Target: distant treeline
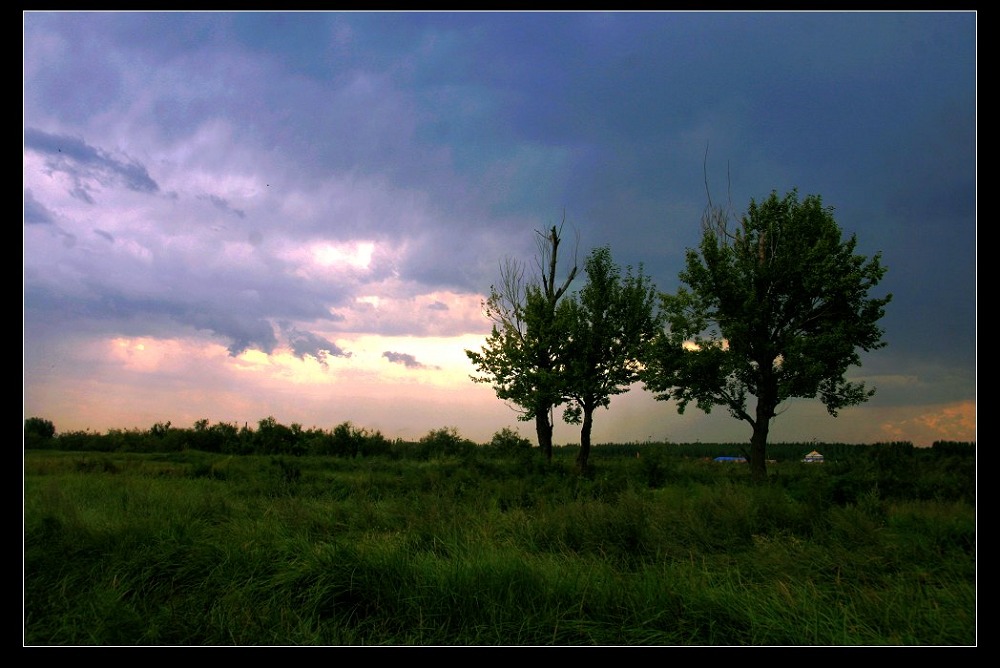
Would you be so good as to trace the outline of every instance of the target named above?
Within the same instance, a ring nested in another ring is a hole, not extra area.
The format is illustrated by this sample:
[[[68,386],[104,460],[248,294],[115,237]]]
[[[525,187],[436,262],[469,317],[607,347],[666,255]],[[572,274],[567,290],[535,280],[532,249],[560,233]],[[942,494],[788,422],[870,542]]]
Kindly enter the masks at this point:
[[[173,427],[170,422],[155,424],[148,429],[112,429],[104,433],[89,431],[57,432],[52,421],[32,416],[24,423],[24,448],[29,449],[105,452],[166,453],[192,449],[207,452],[240,455],[273,455],[389,456],[399,458],[426,458],[439,455],[455,455],[485,449],[514,452],[530,452],[532,443],[507,427],[498,431],[489,443],[480,444],[461,436],[457,429],[448,427],[432,430],[417,441],[386,438],[381,432],[359,427],[348,421],[329,430],[306,428],[296,423],[286,426],[269,417],[259,421],[256,426],[199,420],[190,428]],[[879,459],[954,456],[975,458],[975,442],[937,441],[929,448],[918,448],[909,442],[891,442],[866,445],[821,442],[769,443],[769,457],[775,461],[800,461],[805,454],[817,449],[828,462],[848,461],[860,457]],[[745,455],[744,444],[724,443],[703,443],[636,442],[630,443],[597,444],[592,458],[654,456],[662,454],[692,458],[739,457]],[[559,447],[560,451],[569,452],[580,447],[576,444]]]

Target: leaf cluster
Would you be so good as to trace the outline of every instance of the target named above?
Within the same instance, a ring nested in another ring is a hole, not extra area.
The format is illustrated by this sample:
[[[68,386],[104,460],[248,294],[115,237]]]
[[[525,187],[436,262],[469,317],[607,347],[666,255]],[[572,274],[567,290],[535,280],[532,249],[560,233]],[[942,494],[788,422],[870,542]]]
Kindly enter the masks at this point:
[[[528,421],[547,414],[550,409],[563,402],[561,356],[560,351],[565,339],[571,313],[564,297],[578,271],[575,262],[562,282],[557,286],[558,250],[561,240],[561,229],[554,227],[544,234],[539,231],[539,276],[530,280],[525,278],[524,266],[511,258],[502,265],[499,285],[491,286],[490,295],[483,305],[484,314],[494,323],[481,351],[465,350],[479,375],[472,376],[473,381],[492,385],[498,397],[519,411],[519,420]]]
[[[492,286],[490,296],[484,303],[484,311],[494,324],[481,351],[465,351],[480,373],[473,381],[492,384],[499,398],[519,407],[521,420],[529,420],[555,406],[566,405],[563,417],[566,422],[579,423],[583,414],[608,405],[612,396],[626,392],[639,378],[646,352],[661,326],[656,311],[656,291],[641,267],[635,273],[630,266],[624,272],[612,259],[610,247],[595,248],[586,260],[587,283],[576,293],[565,293],[568,280],[559,291],[553,291],[552,272],[540,282],[524,282],[521,266],[510,262],[504,266],[500,287]]]
[[[867,258],[856,253],[856,236],[844,239],[830,207],[823,206],[820,196],[808,196],[800,201],[795,190],[780,198],[774,191],[763,203],[752,201],[737,230],[729,231],[727,216],[707,215],[700,247],[687,251],[685,268],[679,275],[684,285],[673,295],[661,295],[661,309],[667,329],[657,341],[643,380],[657,398],[677,400],[680,413],[692,401],[708,413],[714,405],[726,406],[735,417],[753,422],[746,408],[748,394],[768,402],[770,411],[788,398],[820,398],[832,416],[844,407],[862,403],[875,393],[862,383],[845,380],[846,370],[861,363],[860,352],[884,347],[883,331],[878,325],[892,296],[869,297],[884,275],[880,254]]]
[[[566,302],[568,326],[562,351],[563,362],[564,398],[571,402],[563,417],[573,424],[580,420],[580,412],[608,406],[612,397],[625,392],[639,380],[647,350],[660,328],[656,307],[656,291],[641,267],[635,273],[629,266],[623,275],[620,267],[613,261],[610,249],[606,246],[594,250],[586,261],[587,283],[574,298]]]

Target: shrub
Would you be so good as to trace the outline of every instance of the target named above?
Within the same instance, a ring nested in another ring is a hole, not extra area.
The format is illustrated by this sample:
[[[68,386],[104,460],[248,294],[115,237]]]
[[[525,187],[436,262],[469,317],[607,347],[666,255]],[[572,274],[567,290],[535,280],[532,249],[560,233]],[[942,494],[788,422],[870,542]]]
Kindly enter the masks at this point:
[[[509,427],[505,427],[494,434],[489,445],[491,449],[504,454],[512,454],[528,450],[532,447],[531,442]]]
[[[32,417],[25,420],[24,427],[24,448],[47,448],[52,446],[55,435],[55,428],[52,422],[38,417]]]
[[[334,428],[330,433],[314,435],[308,443],[307,449],[310,454],[341,456],[345,457],[385,455],[390,449],[390,444],[380,431],[370,431],[355,426],[349,421],[345,421]]]
[[[672,464],[665,452],[661,449],[655,449],[649,448],[644,451],[644,456],[639,457],[639,467],[647,485],[650,488],[658,488],[663,486],[667,482],[671,472]]]
[[[442,456],[458,456],[473,453],[476,447],[475,443],[460,436],[456,428],[452,427],[446,427],[433,430],[419,440],[415,453],[419,459],[429,459]]]

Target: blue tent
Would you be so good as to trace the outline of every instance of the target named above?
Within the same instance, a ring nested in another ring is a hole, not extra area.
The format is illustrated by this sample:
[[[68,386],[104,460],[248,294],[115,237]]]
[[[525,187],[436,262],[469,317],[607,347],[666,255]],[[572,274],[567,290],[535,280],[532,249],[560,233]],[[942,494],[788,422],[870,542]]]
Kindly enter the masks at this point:
[[[745,457],[729,456],[719,456],[714,459],[714,461],[719,462],[731,462],[744,463],[747,461]]]

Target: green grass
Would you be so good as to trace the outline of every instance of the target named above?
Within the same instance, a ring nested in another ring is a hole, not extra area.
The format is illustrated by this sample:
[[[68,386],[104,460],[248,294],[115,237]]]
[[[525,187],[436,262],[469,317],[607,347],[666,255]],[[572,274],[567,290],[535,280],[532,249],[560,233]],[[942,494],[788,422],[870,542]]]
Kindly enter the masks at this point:
[[[741,468],[664,455],[655,467],[633,457],[595,457],[596,469],[586,476],[575,475],[569,455],[550,464],[484,454],[417,461],[377,458],[235,456],[189,451],[167,454],[90,453],[28,450],[24,462],[24,645],[976,645],[976,508],[967,494],[896,496],[883,493],[870,469],[778,463],[770,485],[752,486]],[[929,463],[927,476],[941,476]]]

